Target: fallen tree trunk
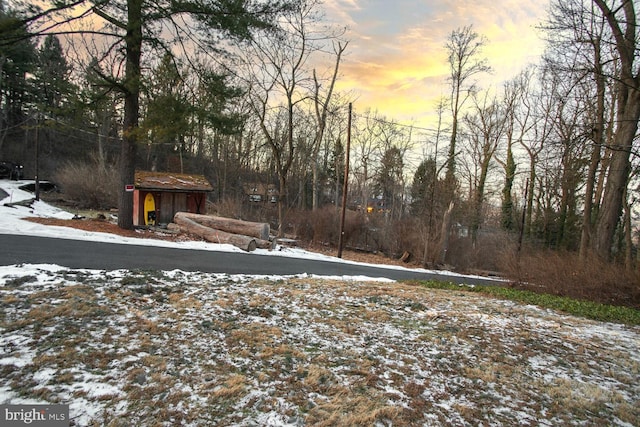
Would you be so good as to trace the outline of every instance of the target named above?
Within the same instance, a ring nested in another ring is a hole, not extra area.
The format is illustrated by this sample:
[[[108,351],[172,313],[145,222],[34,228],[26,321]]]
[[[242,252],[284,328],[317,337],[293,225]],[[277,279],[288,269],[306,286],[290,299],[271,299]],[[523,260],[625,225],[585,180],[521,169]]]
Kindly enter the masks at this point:
[[[213,243],[227,244],[231,244],[243,250],[250,252],[257,248],[270,249],[274,248],[272,242],[244,235],[230,233],[205,226],[188,218],[182,217],[174,217],[175,223],[169,224],[168,228],[172,230],[176,230],[180,232],[195,235]]]
[[[250,222],[228,218],[184,212],[177,212],[174,217],[174,223],[176,218],[186,218],[208,227],[230,233],[254,237],[261,240],[269,240],[270,229],[269,224],[265,223]]]

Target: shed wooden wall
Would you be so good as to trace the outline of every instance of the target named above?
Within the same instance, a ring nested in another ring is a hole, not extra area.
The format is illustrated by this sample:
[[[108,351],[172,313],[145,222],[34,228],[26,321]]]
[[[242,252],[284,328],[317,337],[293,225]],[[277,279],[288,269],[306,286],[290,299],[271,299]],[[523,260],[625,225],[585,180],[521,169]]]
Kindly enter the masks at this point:
[[[156,207],[156,216],[158,224],[167,224],[173,221],[173,218],[176,212],[187,212],[205,214],[206,194],[202,192],[195,192],[191,193],[185,192],[169,192],[141,190],[134,190],[134,210],[133,212],[134,226],[145,226],[144,211],[144,201],[147,194],[151,192],[154,196]]]

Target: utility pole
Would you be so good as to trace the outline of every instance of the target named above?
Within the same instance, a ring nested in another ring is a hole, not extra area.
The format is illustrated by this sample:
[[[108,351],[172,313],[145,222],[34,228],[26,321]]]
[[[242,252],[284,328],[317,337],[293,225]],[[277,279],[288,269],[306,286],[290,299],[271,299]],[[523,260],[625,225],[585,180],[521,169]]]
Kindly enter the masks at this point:
[[[35,174],[34,179],[35,177],[35,200],[38,201],[40,200],[40,193],[39,170],[39,128],[40,124],[39,117],[40,112],[36,112],[36,116],[35,118],[36,122],[35,131]]]
[[[351,134],[352,108],[352,103],[349,103],[348,110],[348,122],[347,137],[345,155],[345,166],[342,201],[342,206],[340,226],[339,245],[337,257],[341,259],[344,245],[344,227],[346,210],[348,186],[349,161]]]

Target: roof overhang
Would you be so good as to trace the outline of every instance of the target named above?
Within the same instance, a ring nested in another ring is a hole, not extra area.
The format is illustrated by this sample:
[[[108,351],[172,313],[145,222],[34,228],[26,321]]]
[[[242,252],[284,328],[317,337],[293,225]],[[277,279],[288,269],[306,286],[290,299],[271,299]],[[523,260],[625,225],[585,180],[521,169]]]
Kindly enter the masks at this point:
[[[185,174],[163,172],[141,171],[136,171],[135,176],[135,188],[139,190],[161,191],[168,192],[209,192],[214,190],[209,181],[203,175]]]

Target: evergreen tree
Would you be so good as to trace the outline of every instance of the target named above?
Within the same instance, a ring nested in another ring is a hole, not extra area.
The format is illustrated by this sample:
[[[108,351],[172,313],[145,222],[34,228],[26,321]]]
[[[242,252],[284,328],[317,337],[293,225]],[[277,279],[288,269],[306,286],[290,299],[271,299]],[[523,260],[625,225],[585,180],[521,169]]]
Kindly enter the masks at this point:
[[[64,113],[62,110],[70,105],[72,96],[78,92],[70,80],[71,67],[68,64],[63,50],[58,38],[53,35],[48,35],[44,40],[37,53],[37,66],[34,76],[34,96],[40,112],[53,116],[58,116]]]
[[[166,53],[155,71],[148,86],[149,96],[146,115],[141,126],[143,135],[148,136],[147,167],[151,166],[151,161],[158,162],[157,166],[164,170],[166,166],[167,155],[177,150],[181,153],[185,150],[183,146],[185,136],[189,127],[188,119],[190,107],[184,92],[184,82],[174,58],[171,54]]]
[[[396,147],[391,147],[385,151],[381,160],[381,165],[376,182],[375,189],[378,195],[382,197],[386,208],[392,210],[392,215],[401,211],[402,207],[402,196],[403,186],[402,179],[404,164],[400,149]]]
[[[201,121],[210,125],[218,132],[225,135],[231,135],[239,133],[244,122],[245,118],[240,114],[232,112],[228,105],[238,99],[243,95],[243,91],[229,83],[230,75],[211,69],[205,68],[200,71],[199,80],[201,89],[194,106]]]
[[[75,123],[78,127],[82,126],[88,130],[90,135],[94,135],[96,143],[96,148],[91,154],[97,162],[100,168],[106,169],[115,154],[115,149],[119,140],[118,117],[118,110],[121,106],[116,94],[101,76],[105,74],[97,60],[94,57],[86,68],[79,94],[79,103],[83,114],[75,116],[83,123]]]
[[[436,163],[434,157],[430,157],[422,161],[415,172],[411,188],[411,215],[418,217],[424,217],[432,208],[436,183]]]
[[[8,131],[24,121],[25,109],[28,103],[29,91],[26,77],[34,71],[36,52],[35,46],[30,39],[27,29],[19,25],[20,17],[16,12],[6,8],[2,0],[0,0],[0,154]],[[10,43],[6,41],[8,39],[15,40]]]
[[[334,191],[335,205],[339,204],[342,196],[342,192],[345,170],[345,148],[340,139],[339,138],[330,154],[330,158],[327,167],[327,173],[329,177],[334,185]]]

